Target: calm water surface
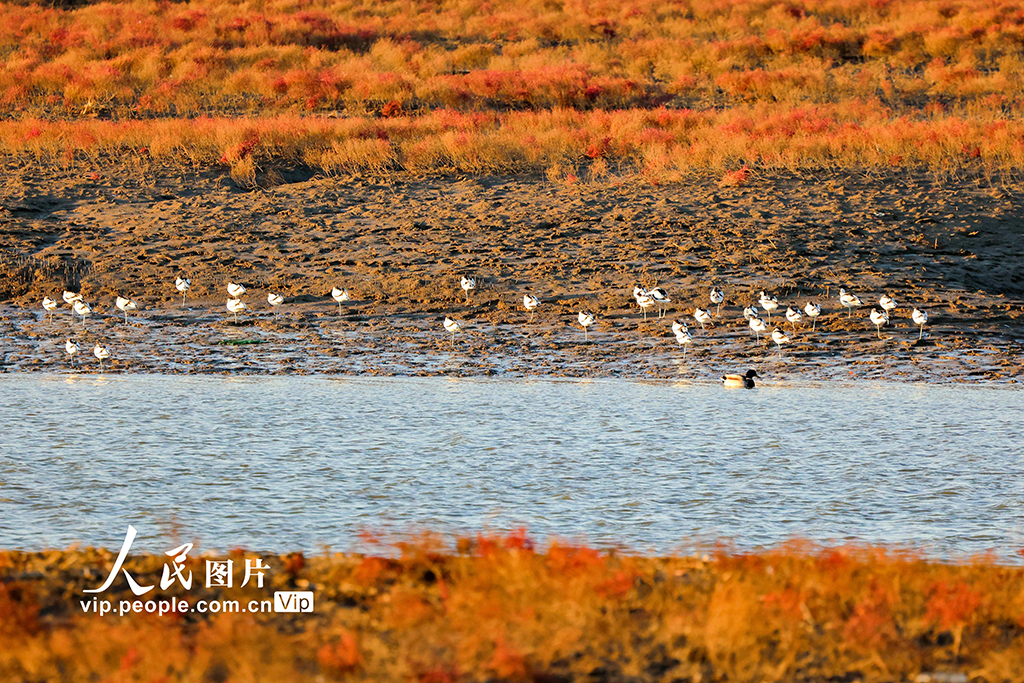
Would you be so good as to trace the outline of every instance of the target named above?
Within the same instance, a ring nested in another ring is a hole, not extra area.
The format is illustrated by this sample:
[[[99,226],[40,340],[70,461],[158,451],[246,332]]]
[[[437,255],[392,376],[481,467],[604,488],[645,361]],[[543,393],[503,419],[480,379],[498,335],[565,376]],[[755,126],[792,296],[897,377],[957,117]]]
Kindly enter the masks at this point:
[[[35,549],[78,543],[118,548],[129,523],[140,529],[134,548],[161,552],[177,539],[208,549],[296,550],[359,549],[359,531],[401,533],[424,529],[456,533],[524,527],[542,539],[553,536],[642,552],[689,551],[726,539],[743,548],[777,544],[795,536],[833,544],[853,541],[913,547],[940,558],[991,550],[1008,560],[1024,545],[1024,413],[1019,390],[980,387],[885,384],[827,384],[726,391],[718,386],[602,381],[449,380],[436,378],[307,378],[7,375],[0,382],[0,547]]]

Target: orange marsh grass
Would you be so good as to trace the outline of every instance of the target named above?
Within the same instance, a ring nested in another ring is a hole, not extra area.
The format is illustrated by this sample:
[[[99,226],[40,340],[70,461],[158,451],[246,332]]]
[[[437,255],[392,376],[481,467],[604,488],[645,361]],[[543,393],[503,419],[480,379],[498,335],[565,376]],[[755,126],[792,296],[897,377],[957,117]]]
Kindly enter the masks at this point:
[[[921,168],[950,173],[980,169],[991,172],[1015,172],[1024,166],[1024,123],[1015,119],[967,117],[938,113],[926,118],[895,117],[875,103],[854,103],[843,106],[776,108],[757,105],[723,111],[668,110],[584,111],[562,109],[540,112],[470,113],[442,110],[421,115],[333,118],[286,115],[256,119],[216,118],[115,121],[98,120],[52,121],[33,119],[0,122],[0,154],[51,164],[102,164],[114,161],[152,162],[195,169],[226,169],[242,183],[255,183],[259,173],[283,165],[304,165],[324,175],[377,174],[399,171],[417,174],[461,173],[482,174],[536,172],[587,164],[599,159],[623,172],[639,172],[661,180],[680,179],[693,172],[729,172],[746,165],[766,169],[814,170],[824,168],[866,169]]]
[[[272,570],[268,588],[185,594],[184,598],[267,599],[273,589],[314,590],[317,604],[313,615],[217,615],[156,618],[140,614],[113,618],[81,613],[76,601],[108,571],[113,553],[93,551],[0,552],[0,676],[5,680],[181,680],[380,680],[459,681],[482,680],[719,680],[742,681],[822,680],[850,675],[866,681],[909,680],[926,671],[966,672],[973,680],[1021,680],[1024,670],[1024,570],[982,559],[955,564],[928,562],[909,555],[870,548],[823,549],[800,543],[758,553],[718,553],[711,557],[641,557],[555,542],[541,549],[519,532],[460,540],[454,553],[428,538],[402,545],[400,556],[349,555],[268,557]],[[149,556],[130,560],[127,568],[144,583],[156,583],[162,558]],[[189,567],[202,575],[198,558]],[[121,580],[113,588],[127,593]]]
[[[1017,173],[1024,155],[1020,121],[1024,102],[1024,10],[1009,0],[957,0],[941,3],[912,0],[801,0],[767,5],[759,0],[661,2],[597,0],[583,5],[511,0],[393,0],[356,4],[319,0],[298,4],[281,0],[253,5],[215,0],[175,3],[136,0],[58,8],[29,3],[0,5],[0,153],[66,164],[124,160],[226,170],[242,186],[269,183],[277,164],[302,165],[324,174],[542,173],[561,179],[621,173],[640,173],[654,182],[681,180],[694,171],[727,174],[741,168],[790,170],[924,168],[942,172]]]
[[[563,107],[609,109],[670,103],[674,106],[724,106],[751,101],[822,104],[883,95],[887,101],[914,110],[933,100],[942,104],[999,96],[1019,112],[1024,64],[1024,10],[1011,0],[957,0],[941,3],[912,0],[799,0],[768,4],[759,0],[659,2],[602,0],[565,6],[538,0],[383,1],[357,4],[333,1],[241,3],[209,0],[175,3],[135,0],[58,8],[26,3],[0,3],[0,111],[15,116],[36,111],[76,116],[108,108],[120,117],[228,112],[309,111],[378,112],[390,102],[409,110],[444,108],[484,110]]]

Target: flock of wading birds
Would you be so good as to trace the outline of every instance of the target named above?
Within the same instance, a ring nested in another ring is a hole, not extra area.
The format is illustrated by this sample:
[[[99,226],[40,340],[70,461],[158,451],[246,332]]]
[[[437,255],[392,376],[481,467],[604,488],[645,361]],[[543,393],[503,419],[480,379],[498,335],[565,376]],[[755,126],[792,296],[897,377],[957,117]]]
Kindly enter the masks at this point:
[[[762,333],[767,336],[772,313],[780,307],[778,299],[761,291],[758,304],[744,307],[743,315],[759,342]],[[659,287],[648,290],[636,285],[633,295],[646,320],[648,309],[656,307],[659,319],[664,317],[671,300],[665,290]],[[720,316],[725,294],[721,288],[711,287],[709,298],[711,304],[717,306],[716,312],[697,306],[692,316],[704,331],[707,325],[714,325],[714,318]],[[871,308],[870,319],[881,339],[881,327],[890,323],[890,315],[897,307],[897,302],[886,293],[880,297],[877,308]],[[788,305],[784,315],[794,330],[805,316],[811,319],[813,330],[821,310],[820,304],[808,300],[802,310]],[[237,323],[239,313],[249,309],[242,299],[248,290],[242,285],[229,282],[227,286],[228,298],[225,304]],[[94,311],[78,292],[63,291],[63,300],[82,320],[83,328],[86,318]],[[750,370],[744,375],[726,375],[721,378],[726,385],[753,388],[756,371]],[[671,325],[677,341],[686,350],[692,342],[692,336],[685,321],[675,320]],[[851,317],[853,309],[864,305],[861,299],[841,288],[838,301]],[[129,314],[138,311],[138,305],[132,298],[117,296],[115,305],[124,315],[127,324]],[[596,316],[582,309],[578,314],[578,322],[583,328],[585,340],[589,341],[589,327],[596,322]],[[790,342],[790,338],[782,328],[776,326],[769,335],[782,354],[782,345]],[[530,294],[524,294],[522,302],[532,321],[541,300]],[[456,334],[462,330],[462,323],[447,316],[443,322],[444,329],[450,333],[453,348]],[[82,348],[73,338],[67,338],[65,350],[73,365]],[[911,316],[914,323],[920,327],[919,340],[923,335],[923,328],[928,319],[927,313],[914,307]],[[334,287],[331,296],[339,305],[339,313],[343,303],[352,300],[347,290]],[[270,292],[266,297],[276,316],[285,300],[281,294]],[[102,366],[110,356],[109,349],[97,342],[92,351]],[[471,290],[476,289],[476,278],[462,277],[460,283],[469,304]],[[182,306],[192,280],[178,276],[175,283],[176,288],[182,295]],[[49,317],[60,306],[54,298],[45,297],[41,305]],[[761,310],[768,314],[768,323],[760,317]]]

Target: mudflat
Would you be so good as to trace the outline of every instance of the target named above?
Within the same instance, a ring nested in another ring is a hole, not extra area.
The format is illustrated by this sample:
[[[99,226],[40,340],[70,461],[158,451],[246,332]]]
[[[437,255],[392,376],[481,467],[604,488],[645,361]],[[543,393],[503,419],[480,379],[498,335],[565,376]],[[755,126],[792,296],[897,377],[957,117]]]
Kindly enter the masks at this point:
[[[58,168],[7,160],[0,195],[0,371],[100,371],[90,352],[96,342],[110,349],[105,372],[230,373],[346,373],[398,375],[612,376],[715,381],[724,372],[756,368],[767,382],[860,378],[997,383],[1020,381],[1024,330],[1024,182],[971,175],[943,178],[932,173],[758,172],[731,186],[709,175],[666,186],[614,176],[569,183],[538,176],[331,178],[284,172],[264,187],[243,188],[222,173],[188,173],[160,167]],[[765,322],[784,329],[791,340],[780,349],[763,334],[758,342],[741,313],[763,291],[778,298],[781,307]],[[672,300],[662,320],[652,308],[645,319],[631,295],[634,285],[664,288]],[[40,302],[68,290],[79,291],[94,311],[84,322],[66,306],[46,317]],[[708,298],[712,285],[726,292],[721,312],[704,332],[693,316],[696,305],[717,311]],[[877,331],[868,314],[883,293],[897,300],[889,324]],[[245,285],[247,310],[236,320],[225,306],[228,281]],[[811,300],[823,308],[813,330],[806,317],[794,326],[783,317],[788,305],[801,309]],[[670,330],[673,319],[688,323],[694,341],[684,350]],[[861,298],[865,306],[849,312],[837,302],[841,286]],[[137,300],[140,310],[126,318],[113,304],[118,294]],[[63,349],[66,338],[77,338],[84,351],[73,366]],[[586,342],[576,314],[583,309],[597,317]],[[521,301],[527,292],[541,299],[532,323]],[[184,304],[173,283],[178,275],[192,280]],[[463,323],[453,340],[441,325],[447,315]],[[348,289],[352,300],[339,305],[330,296],[333,287]],[[915,306],[930,316],[922,332],[910,317]],[[477,279],[468,301],[458,282],[464,274]],[[286,297],[276,316],[266,299],[270,291]]]

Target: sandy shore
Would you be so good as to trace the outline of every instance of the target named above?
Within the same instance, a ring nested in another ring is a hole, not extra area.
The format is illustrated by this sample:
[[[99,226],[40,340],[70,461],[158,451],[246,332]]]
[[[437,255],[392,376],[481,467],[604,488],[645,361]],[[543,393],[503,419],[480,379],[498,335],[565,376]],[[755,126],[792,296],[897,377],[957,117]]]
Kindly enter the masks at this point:
[[[68,371],[63,340],[73,335],[87,352],[97,340],[111,349],[108,371],[186,373],[567,376],[613,376],[714,381],[722,372],[754,367],[770,382],[861,378],[1005,383],[1020,381],[1024,329],[1024,207],[1017,202],[1024,185],[993,185],[980,178],[939,180],[929,175],[754,176],[742,187],[722,187],[712,178],[662,188],[624,179],[565,186],[534,177],[369,180],[295,177],[275,187],[246,192],[218,174],[184,176],[156,169],[50,170],[7,162],[0,217],[0,371]],[[782,307],[816,300],[824,309],[815,329],[799,326],[781,354],[770,341],[755,342],[741,314],[763,288],[779,297]],[[39,301],[66,288],[80,290],[96,311],[83,326],[66,307],[46,321]],[[630,293],[636,284],[665,287],[673,301],[665,319],[643,318]],[[703,334],[691,316],[695,305],[707,306],[711,285],[723,287],[727,298],[714,327]],[[883,292],[901,304],[879,340],[867,313]],[[227,282],[244,283],[250,311],[235,324],[225,306]],[[684,357],[669,328],[675,317],[690,322],[695,342]],[[842,285],[869,304],[849,318],[836,299]],[[136,298],[142,310],[126,324],[113,303],[118,293]],[[599,318],[587,344],[575,316],[580,309],[592,310]],[[446,314],[464,322],[464,333],[452,343],[440,324]],[[922,341],[909,317],[914,305],[931,316]],[[527,291],[543,301],[531,325],[520,301]],[[192,278],[193,289],[183,306],[173,284],[177,274]],[[479,283],[468,305],[457,281],[466,273]],[[333,286],[346,287],[354,299],[340,308],[329,296]],[[265,300],[271,290],[288,299],[276,318]],[[92,355],[78,359],[76,372],[99,370]]]

